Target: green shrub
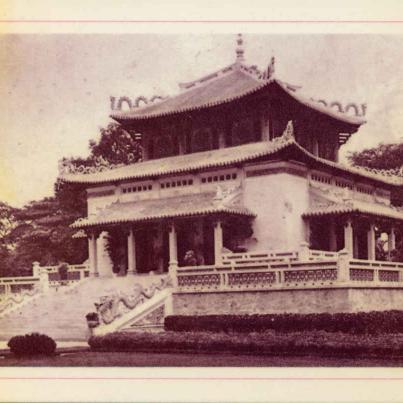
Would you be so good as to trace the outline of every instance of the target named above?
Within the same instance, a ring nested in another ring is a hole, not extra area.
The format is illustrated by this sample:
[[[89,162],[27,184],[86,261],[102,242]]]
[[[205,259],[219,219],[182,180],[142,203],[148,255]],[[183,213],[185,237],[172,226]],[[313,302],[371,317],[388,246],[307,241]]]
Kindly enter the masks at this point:
[[[257,332],[263,332],[269,330],[273,330],[281,332],[288,332],[318,330],[323,330],[329,332],[339,332],[357,334],[398,333],[403,333],[403,311],[394,310],[381,312],[338,313],[334,314],[325,313],[309,314],[276,314],[254,315],[217,315],[195,316],[167,316],[165,319],[165,330],[169,331],[184,332],[199,331],[222,332],[240,332],[244,333]]]
[[[53,355],[55,353],[56,345],[55,341],[51,337],[37,333],[33,333],[31,334],[27,334],[23,336],[15,336],[10,339],[8,343],[8,348],[9,346],[11,352],[17,356],[49,355]]]
[[[208,353],[223,352],[257,354],[278,355],[290,355],[297,356],[314,354],[341,357],[368,356],[372,355],[383,356],[401,356],[403,352],[403,335],[390,334],[386,335],[355,335],[339,333],[330,333],[322,331],[279,333],[271,331],[256,333],[180,332],[145,333],[123,332],[110,334],[103,336],[93,336],[88,340],[92,351],[115,352],[139,352],[144,351],[161,352],[175,352]]]

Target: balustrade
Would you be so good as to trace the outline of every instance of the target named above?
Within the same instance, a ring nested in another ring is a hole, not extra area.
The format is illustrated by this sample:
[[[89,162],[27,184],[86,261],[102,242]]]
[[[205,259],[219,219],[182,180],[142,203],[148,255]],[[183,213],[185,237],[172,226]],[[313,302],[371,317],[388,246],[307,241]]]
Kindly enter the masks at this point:
[[[299,253],[279,251],[271,252],[233,253],[223,255],[221,265],[185,267],[177,268],[178,291],[183,292],[202,291],[200,292],[253,290],[334,287],[368,287],[370,282],[370,287],[392,287],[400,283],[403,288],[403,263],[373,261],[354,259],[349,258],[345,251],[337,252],[311,250],[305,251],[298,259]]]

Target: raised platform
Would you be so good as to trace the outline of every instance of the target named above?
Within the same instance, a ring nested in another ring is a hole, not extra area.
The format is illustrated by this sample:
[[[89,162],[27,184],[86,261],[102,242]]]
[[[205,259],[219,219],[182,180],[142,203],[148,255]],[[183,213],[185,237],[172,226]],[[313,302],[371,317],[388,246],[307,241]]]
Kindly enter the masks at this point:
[[[403,288],[389,288],[385,289],[379,288],[328,288],[318,289],[270,290],[261,290],[237,292],[179,293],[173,293],[173,315],[196,315],[235,314],[264,314],[297,313],[303,314],[310,313],[331,313],[397,310],[403,310]]]
[[[335,252],[313,251],[306,249],[293,252],[270,252],[235,254],[224,255],[222,265],[183,267],[177,268],[177,286],[173,294],[173,314],[178,315],[237,314],[298,313],[380,311],[396,309],[403,310],[403,263],[352,259],[346,251]]]

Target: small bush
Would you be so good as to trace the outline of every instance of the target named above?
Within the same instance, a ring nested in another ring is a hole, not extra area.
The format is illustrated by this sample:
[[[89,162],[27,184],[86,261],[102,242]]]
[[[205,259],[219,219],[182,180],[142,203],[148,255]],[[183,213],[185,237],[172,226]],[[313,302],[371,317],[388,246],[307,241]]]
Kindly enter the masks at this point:
[[[394,311],[347,313],[340,313],[332,314],[326,313],[304,314],[225,315],[185,316],[166,316],[164,326],[166,331],[186,332],[199,331],[222,332],[239,332],[243,333],[258,332],[264,332],[268,330],[273,330],[286,333],[287,332],[321,330],[329,332],[339,332],[357,334],[403,333],[403,311],[392,310]]]
[[[51,337],[37,333],[33,333],[31,334],[27,334],[23,336],[15,336],[10,339],[8,343],[8,348],[9,346],[11,352],[17,356],[23,356],[44,355],[49,356],[55,354],[56,345],[55,341]]]

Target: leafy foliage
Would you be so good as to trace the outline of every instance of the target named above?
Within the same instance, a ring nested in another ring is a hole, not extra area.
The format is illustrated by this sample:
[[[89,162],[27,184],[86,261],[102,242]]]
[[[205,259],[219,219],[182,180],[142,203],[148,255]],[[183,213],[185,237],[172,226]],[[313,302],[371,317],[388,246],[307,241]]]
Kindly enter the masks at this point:
[[[172,352],[207,353],[226,352],[237,353],[298,356],[317,354],[322,355],[356,357],[361,356],[376,355],[386,357],[401,356],[403,352],[403,334],[387,334],[369,335],[342,333],[330,333],[323,331],[302,331],[286,333],[280,333],[271,330],[259,333],[243,333],[189,332],[183,333],[170,331],[158,333],[143,332],[113,333],[102,336],[92,336],[88,342],[92,351],[115,352],[139,352],[143,351],[158,352]]]
[[[125,165],[137,162],[141,157],[141,149],[140,144],[136,139],[134,135],[132,135],[126,131],[119,125],[115,123],[111,123],[105,128],[100,128],[101,135],[100,140],[97,142],[93,140],[90,141],[90,148],[91,152],[90,159],[102,158],[111,164],[123,164]]]
[[[10,348],[11,352],[17,356],[25,356],[44,355],[49,356],[54,354],[56,349],[56,344],[54,340],[48,336],[37,333],[33,333],[31,334],[27,334],[23,336],[15,336],[10,339],[8,343],[8,347]]]
[[[69,227],[78,218],[86,215],[86,193],[84,185],[67,183],[57,178],[54,187],[54,196],[37,201],[32,201],[20,209],[13,208],[4,203],[0,203],[0,276],[10,276],[31,275],[31,262],[36,261],[43,265],[56,265],[63,261],[73,264],[83,262],[87,256],[86,239],[75,239],[71,237],[76,231]],[[90,155],[85,158],[64,158],[63,161],[76,166],[97,166],[100,160],[105,164],[128,164],[138,161],[141,157],[141,149],[137,140],[115,123],[111,123],[105,128],[100,129],[100,137],[99,141],[91,140],[89,144]]]
[[[223,315],[187,316],[167,316],[165,319],[165,330],[169,331],[184,332],[199,331],[222,332],[239,332],[243,333],[254,332],[264,332],[268,330],[273,330],[283,332],[308,331],[319,330],[330,332],[340,332],[356,334],[397,333],[403,333],[403,311],[390,311],[378,312],[374,311],[372,312],[347,313],[287,314]]]
[[[354,165],[378,169],[400,169],[403,165],[403,143],[398,144],[381,144],[377,147],[372,148],[350,153],[348,156],[349,161]]]

